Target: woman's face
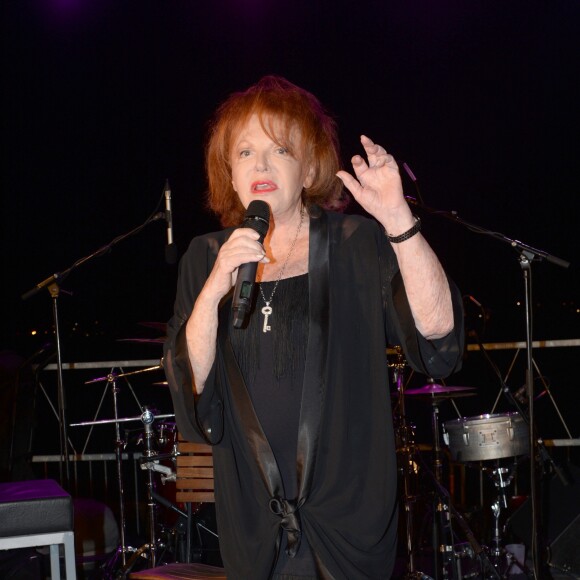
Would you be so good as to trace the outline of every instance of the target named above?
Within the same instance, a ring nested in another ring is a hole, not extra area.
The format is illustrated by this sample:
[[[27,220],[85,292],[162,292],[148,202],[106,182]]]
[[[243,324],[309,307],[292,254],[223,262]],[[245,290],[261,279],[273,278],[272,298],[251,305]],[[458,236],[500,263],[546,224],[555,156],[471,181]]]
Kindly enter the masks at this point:
[[[239,133],[233,143],[231,154],[232,183],[245,209],[255,198],[269,203],[273,217],[279,221],[293,217],[300,207],[302,189],[312,184],[312,168],[294,157],[283,147],[273,141],[262,129],[258,115],[253,115]],[[292,134],[294,144],[299,140],[299,135]]]

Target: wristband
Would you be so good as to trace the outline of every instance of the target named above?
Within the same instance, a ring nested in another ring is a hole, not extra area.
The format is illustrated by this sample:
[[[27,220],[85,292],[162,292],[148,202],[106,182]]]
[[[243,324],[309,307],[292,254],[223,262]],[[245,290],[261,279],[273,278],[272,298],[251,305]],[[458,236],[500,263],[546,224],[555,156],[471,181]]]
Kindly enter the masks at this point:
[[[392,243],[400,243],[411,238],[421,230],[421,221],[418,216],[414,215],[416,221],[414,225],[410,229],[403,233],[397,236],[391,236],[386,232],[387,239]]]

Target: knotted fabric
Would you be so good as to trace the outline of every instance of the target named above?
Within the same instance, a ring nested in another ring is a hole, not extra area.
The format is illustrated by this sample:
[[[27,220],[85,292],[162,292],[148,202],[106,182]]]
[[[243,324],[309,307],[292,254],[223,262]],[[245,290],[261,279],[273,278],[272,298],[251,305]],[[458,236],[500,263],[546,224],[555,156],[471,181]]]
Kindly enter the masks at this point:
[[[275,497],[270,500],[269,506],[271,511],[275,514],[281,517],[280,527],[287,532],[287,545],[286,552],[288,556],[292,558],[296,556],[301,542],[301,524],[298,512],[299,506],[296,500],[288,500],[284,498]]]

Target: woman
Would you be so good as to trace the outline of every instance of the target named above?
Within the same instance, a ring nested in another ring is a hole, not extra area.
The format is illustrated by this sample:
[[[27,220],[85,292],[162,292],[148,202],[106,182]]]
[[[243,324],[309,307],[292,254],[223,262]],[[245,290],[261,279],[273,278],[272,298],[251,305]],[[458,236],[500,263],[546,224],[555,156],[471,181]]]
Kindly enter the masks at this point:
[[[264,200],[271,208],[270,228],[262,245],[253,228],[232,228],[195,238],[181,261],[175,312],[169,324],[165,362],[179,428],[184,437],[213,444],[219,545],[229,579],[301,578],[390,578],[395,556],[396,530],[396,468],[385,352],[388,344],[401,344],[412,367],[432,377],[443,377],[458,367],[462,347],[461,300],[450,286],[440,264],[420,232],[420,225],[405,201],[397,165],[384,149],[365,136],[360,139],[367,158],[353,157],[354,176],[339,170],[335,126],[314,96],[281,78],[269,76],[245,92],[234,94],[220,107],[211,130],[206,157],[209,180],[209,203],[226,227],[239,225],[251,200]],[[259,290],[247,328],[232,328],[231,295],[239,266],[256,261]],[[340,205],[343,184],[374,219],[344,215],[324,209]]]

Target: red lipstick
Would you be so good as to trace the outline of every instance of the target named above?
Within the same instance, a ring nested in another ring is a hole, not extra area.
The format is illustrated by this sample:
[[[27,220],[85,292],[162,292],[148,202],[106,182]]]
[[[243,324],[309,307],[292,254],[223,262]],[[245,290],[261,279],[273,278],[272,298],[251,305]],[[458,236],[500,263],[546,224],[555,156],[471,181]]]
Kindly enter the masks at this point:
[[[251,191],[254,193],[265,193],[274,191],[278,189],[277,185],[273,182],[269,180],[259,180],[261,181],[256,181],[251,184]]]

